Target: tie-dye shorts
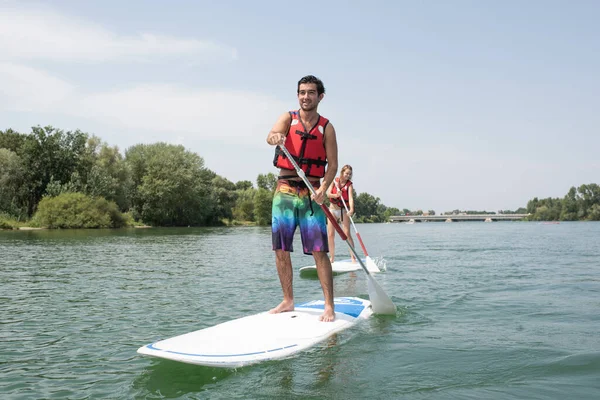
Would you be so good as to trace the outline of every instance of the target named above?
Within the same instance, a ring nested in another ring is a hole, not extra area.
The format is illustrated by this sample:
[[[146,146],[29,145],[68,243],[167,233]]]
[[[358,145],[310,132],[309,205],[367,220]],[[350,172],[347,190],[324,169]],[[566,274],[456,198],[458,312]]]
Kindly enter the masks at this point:
[[[328,246],[326,216],[320,206],[310,198],[311,193],[302,182],[284,180],[279,179],[273,199],[272,212],[272,238],[273,250],[293,251],[293,240],[296,227],[299,225],[304,254],[310,255],[314,251],[321,251],[328,252]]]

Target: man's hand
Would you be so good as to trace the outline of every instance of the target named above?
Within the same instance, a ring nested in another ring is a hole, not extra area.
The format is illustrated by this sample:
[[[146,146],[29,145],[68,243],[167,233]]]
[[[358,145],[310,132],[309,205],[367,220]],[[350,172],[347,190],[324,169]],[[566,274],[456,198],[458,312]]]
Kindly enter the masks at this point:
[[[271,132],[267,140],[268,144],[275,146],[278,145],[283,145],[285,142],[285,135],[279,132]]]
[[[323,188],[319,188],[315,190],[315,194],[313,195],[311,195],[311,197],[316,203],[320,205],[323,203],[324,199],[324,190]]]

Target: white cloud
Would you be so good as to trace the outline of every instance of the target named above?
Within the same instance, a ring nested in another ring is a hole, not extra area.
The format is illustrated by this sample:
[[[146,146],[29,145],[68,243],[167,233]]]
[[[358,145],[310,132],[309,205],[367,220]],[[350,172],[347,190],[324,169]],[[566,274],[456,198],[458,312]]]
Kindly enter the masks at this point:
[[[165,59],[182,58],[194,63],[218,60],[233,60],[237,58],[237,50],[232,47],[219,44],[209,40],[201,40],[189,38],[181,38],[144,32],[133,35],[121,35],[89,21],[70,16],[62,15],[45,8],[32,9],[12,5],[8,4],[0,4],[0,61],[48,60],[62,62],[86,62],[91,63],[120,61],[155,62]]]
[[[206,139],[221,141],[225,143],[257,143],[251,132],[266,133],[279,114],[285,109],[285,105],[274,97],[249,92],[184,88],[176,85],[150,84],[106,92],[84,92],[75,85],[50,75],[42,70],[16,64],[0,63],[0,105],[4,110],[41,112],[76,117],[105,125],[139,136],[139,132],[149,133],[146,137],[156,140],[173,141],[186,145]]]
[[[52,125],[62,129],[79,129],[99,136],[110,144],[124,149],[133,144],[161,141],[180,144],[204,157],[208,167],[232,179],[254,179],[257,173],[271,170],[272,148],[266,144],[265,137],[278,115],[289,107],[277,98],[252,91],[203,88],[170,83],[161,77],[161,84],[151,81],[133,84],[119,81],[114,72],[114,62],[128,67],[140,62],[190,65],[208,62],[225,62],[237,59],[236,49],[210,41],[191,38],[179,38],[159,33],[122,34],[90,21],[58,13],[42,5],[35,5],[36,9],[13,2],[0,1],[0,112],[6,126],[25,131],[33,125]],[[84,70],[82,65],[99,64],[93,71],[97,85],[77,78]]]
[[[264,126],[265,122],[272,123],[283,109],[284,105],[274,98],[260,94],[237,91],[190,89],[172,85],[148,84],[123,90],[101,93],[97,93],[82,97],[73,110],[64,110],[88,118],[99,119],[117,126],[159,132],[176,132],[181,134],[178,140],[181,142],[185,134],[198,138],[218,139],[226,142],[232,139],[244,141],[249,137],[248,133],[258,127],[267,134],[269,126]]]
[[[69,104],[73,95],[75,90],[74,86],[41,70],[21,65],[0,62],[0,107],[7,110],[20,111],[50,111],[54,109],[56,104]]]

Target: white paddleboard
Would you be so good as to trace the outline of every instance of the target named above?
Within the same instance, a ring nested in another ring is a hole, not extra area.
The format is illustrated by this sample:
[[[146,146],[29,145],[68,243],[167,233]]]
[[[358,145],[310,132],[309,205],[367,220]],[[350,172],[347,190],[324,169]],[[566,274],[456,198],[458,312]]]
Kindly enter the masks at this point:
[[[350,258],[345,260],[335,261],[332,265],[332,273],[337,274],[346,273],[355,271],[362,270],[361,265],[357,262],[352,262]],[[366,267],[368,271],[372,273],[376,273],[381,272],[375,262],[369,257],[362,260]],[[299,271],[301,275],[317,275],[317,270],[316,265],[302,267]]]
[[[137,352],[143,355],[157,357],[186,363],[206,366],[235,368],[263,361],[285,358],[319,343],[335,333],[350,327],[360,320],[368,318],[372,313],[370,301],[355,297],[343,297],[334,299],[336,316],[334,322],[323,322],[318,320],[324,309],[324,301],[318,300],[296,305],[294,311],[275,314],[265,312],[222,323],[215,326],[159,341],[139,348]]]

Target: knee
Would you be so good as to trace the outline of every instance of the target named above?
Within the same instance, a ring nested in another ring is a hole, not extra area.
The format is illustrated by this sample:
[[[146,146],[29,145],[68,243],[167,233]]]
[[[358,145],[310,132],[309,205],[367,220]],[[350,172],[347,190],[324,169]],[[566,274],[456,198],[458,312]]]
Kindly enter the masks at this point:
[[[283,261],[289,260],[290,258],[290,252],[279,249],[274,251],[277,259]]]
[[[323,260],[327,259],[328,257],[327,253],[322,251],[314,251],[313,254],[314,257],[316,262],[318,263]]]

